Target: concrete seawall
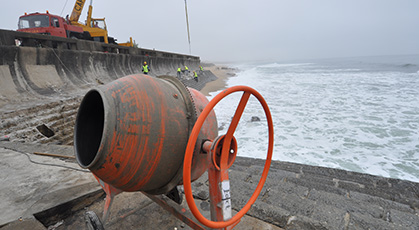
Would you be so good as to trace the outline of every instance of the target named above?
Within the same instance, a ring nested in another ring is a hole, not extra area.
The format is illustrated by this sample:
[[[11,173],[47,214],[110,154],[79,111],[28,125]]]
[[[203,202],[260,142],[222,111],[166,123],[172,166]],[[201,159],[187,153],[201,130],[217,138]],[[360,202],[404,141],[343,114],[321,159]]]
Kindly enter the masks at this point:
[[[2,83],[0,89],[1,107],[8,101],[24,101],[47,97],[65,96],[72,95],[82,89],[86,89],[98,84],[103,84],[124,76],[141,72],[142,63],[146,61],[151,68],[151,75],[171,75],[175,76],[177,68],[187,66],[192,70],[198,70],[200,63],[199,57],[165,52],[112,45],[88,41],[59,38],[42,35],[30,35],[13,31],[0,30],[0,79]],[[13,45],[16,43],[20,44],[20,46]]]
[[[2,83],[4,79],[5,85],[1,87],[0,96],[9,99],[16,99],[17,95],[40,96],[46,96],[59,94],[64,92],[68,94],[83,88],[98,84],[106,83],[124,76],[141,72],[142,63],[146,61],[152,69],[151,75],[171,75],[175,76],[177,68],[187,66],[193,70],[197,70],[200,63],[199,60],[187,60],[174,58],[156,57],[137,55],[108,53],[93,51],[94,52],[84,51],[60,50],[49,48],[22,47],[10,46],[0,46],[0,52],[2,56],[0,60],[0,69]]]
[[[177,68],[187,66],[192,70],[198,70],[200,63],[199,57],[159,51],[120,46],[81,40],[69,39],[10,31],[0,30],[0,108],[1,114],[0,135],[8,135],[13,141],[67,144],[72,144],[72,133],[77,109],[83,95],[92,87],[110,82],[126,75],[141,73],[142,62],[147,62],[151,69],[150,76],[168,75],[176,76]],[[185,85],[199,90],[209,81],[217,79],[210,71],[199,72],[199,82],[194,81],[191,74],[182,74],[179,78]],[[45,137],[35,128],[41,125],[45,125],[56,134],[52,137]],[[21,46],[15,46],[18,42]]]

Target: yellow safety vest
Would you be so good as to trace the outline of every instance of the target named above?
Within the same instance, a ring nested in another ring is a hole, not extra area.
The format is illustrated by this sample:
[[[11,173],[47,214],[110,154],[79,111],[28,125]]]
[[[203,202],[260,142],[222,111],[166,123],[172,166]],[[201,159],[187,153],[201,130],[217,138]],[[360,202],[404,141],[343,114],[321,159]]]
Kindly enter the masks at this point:
[[[179,68],[178,67],[177,72],[181,72],[181,68]]]
[[[195,71],[194,73],[194,77],[198,77],[197,73]]]
[[[143,67],[143,71],[144,73],[148,73],[149,69],[148,71],[148,65],[144,65]]]
[[[185,70],[188,70],[188,68],[189,67],[185,66]]]

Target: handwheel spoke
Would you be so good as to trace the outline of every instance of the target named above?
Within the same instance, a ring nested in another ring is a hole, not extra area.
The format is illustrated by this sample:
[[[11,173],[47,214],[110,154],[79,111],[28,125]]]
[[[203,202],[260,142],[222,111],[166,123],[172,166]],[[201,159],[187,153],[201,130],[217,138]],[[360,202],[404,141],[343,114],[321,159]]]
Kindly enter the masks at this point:
[[[231,139],[236,129],[242,115],[244,111],[246,105],[248,101],[251,94],[252,93],[245,91],[247,92],[244,92],[239,104],[237,108],[234,116],[227,132],[226,137],[227,142],[231,141]]]
[[[222,148],[220,167],[222,169],[226,169],[228,164],[228,156],[230,152],[230,147],[232,138],[235,131],[237,127],[246,105],[248,101],[251,94],[250,92],[246,91],[243,94],[234,116],[227,132],[225,136],[225,139]]]

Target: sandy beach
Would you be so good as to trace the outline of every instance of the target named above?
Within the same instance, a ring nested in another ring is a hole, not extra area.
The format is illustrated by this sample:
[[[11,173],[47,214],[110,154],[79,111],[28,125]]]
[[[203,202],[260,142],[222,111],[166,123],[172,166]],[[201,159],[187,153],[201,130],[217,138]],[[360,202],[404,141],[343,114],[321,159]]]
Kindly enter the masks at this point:
[[[204,66],[204,70],[210,70],[218,79],[214,81],[210,82],[208,82],[205,86],[200,92],[204,94],[205,96],[209,96],[209,93],[218,91],[226,88],[227,84],[226,83],[229,77],[233,77],[237,71],[237,69],[234,69],[226,66],[220,65],[214,65],[205,67]]]

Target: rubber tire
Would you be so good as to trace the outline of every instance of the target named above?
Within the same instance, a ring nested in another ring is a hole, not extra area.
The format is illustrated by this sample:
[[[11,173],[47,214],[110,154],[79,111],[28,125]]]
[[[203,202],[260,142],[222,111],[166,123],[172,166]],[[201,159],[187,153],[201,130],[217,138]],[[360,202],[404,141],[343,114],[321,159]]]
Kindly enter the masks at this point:
[[[85,220],[87,228],[87,229],[92,230],[104,230],[104,227],[98,216],[97,216],[95,212],[91,211],[87,211],[85,214]]]

